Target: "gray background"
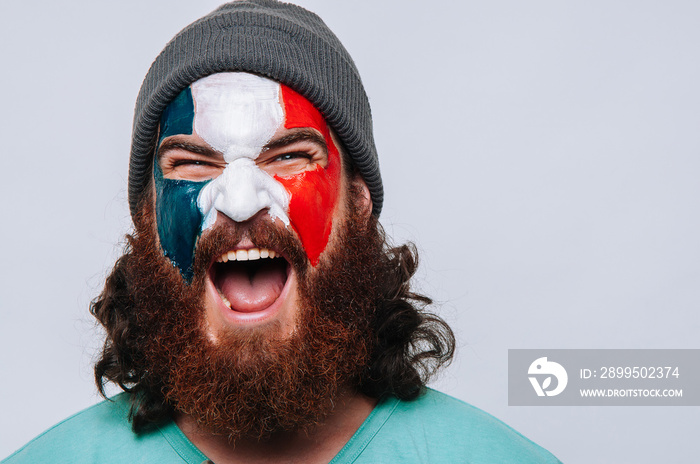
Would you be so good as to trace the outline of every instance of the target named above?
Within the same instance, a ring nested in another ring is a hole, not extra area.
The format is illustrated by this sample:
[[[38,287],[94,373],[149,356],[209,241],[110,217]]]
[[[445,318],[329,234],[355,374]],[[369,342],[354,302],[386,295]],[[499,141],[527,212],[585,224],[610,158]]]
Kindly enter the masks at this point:
[[[453,324],[460,341],[456,362],[433,385],[497,416],[568,463],[692,462],[700,451],[697,407],[507,407],[507,349],[512,348],[698,348],[700,254],[699,181],[700,65],[698,59],[700,4],[692,1],[438,1],[428,2],[366,0],[349,2],[299,1],[319,13],[340,37],[356,60],[371,99],[386,193],[383,223],[397,240],[415,240],[421,251],[420,287],[438,300],[440,313]],[[154,56],[181,27],[217,6],[215,1],[39,1],[0,3],[2,173],[2,259],[0,341],[0,457],[7,454],[59,420],[97,401],[92,384],[91,366],[100,338],[86,309],[121,248],[118,244],[129,225],[125,191],[132,110],[139,85]]]

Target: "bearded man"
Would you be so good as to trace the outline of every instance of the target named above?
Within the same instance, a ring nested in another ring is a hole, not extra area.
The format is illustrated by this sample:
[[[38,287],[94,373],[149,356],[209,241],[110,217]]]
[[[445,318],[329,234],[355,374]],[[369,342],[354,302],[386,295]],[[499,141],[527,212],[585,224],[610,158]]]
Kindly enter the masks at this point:
[[[94,373],[102,395],[107,382],[116,383],[124,392],[61,423],[11,456],[7,462],[190,462],[410,463],[415,462],[558,462],[554,457],[486,413],[424,386],[433,372],[452,359],[454,336],[443,320],[424,311],[430,299],[412,292],[409,284],[418,262],[412,246],[389,247],[377,221],[382,205],[382,188],[368,102],[355,66],[340,42],[317,16],[298,7],[270,0],[251,0],[227,4],[182,30],[155,60],[146,77],[137,100],[129,176],[129,199],[135,230],[91,310],[108,334]]]

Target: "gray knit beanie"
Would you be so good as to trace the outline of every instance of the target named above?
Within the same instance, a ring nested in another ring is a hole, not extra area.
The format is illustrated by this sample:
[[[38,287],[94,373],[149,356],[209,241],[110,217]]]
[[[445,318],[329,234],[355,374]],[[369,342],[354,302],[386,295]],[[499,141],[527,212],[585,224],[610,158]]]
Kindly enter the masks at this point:
[[[132,216],[137,212],[139,202],[150,181],[158,126],[162,111],[182,90],[200,78],[219,72],[240,71],[255,73],[285,84],[308,99],[323,115],[340,140],[369,187],[373,204],[373,213],[378,216],[383,204],[383,191],[372,127],[370,107],[358,71],[346,49],[318,16],[298,6],[271,0],[249,0],[228,3],[188,26],[174,37],[151,65],[140,90],[135,109],[129,173],[129,203]]]

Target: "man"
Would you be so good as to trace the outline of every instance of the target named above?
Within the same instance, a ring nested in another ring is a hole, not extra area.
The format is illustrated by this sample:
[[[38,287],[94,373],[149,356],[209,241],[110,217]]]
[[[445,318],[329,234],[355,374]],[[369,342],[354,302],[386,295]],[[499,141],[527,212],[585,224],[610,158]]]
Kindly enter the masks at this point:
[[[6,462],[303,462],[307,463],[460,462],[558,462],[553,456],[487,414],[424,386],[431,374],[450,360],[455,347],[452,332],[441,319],[424,311],[430,299],[412,292],[409,283],[417,264],[416,252],[408,246],[388,247],[377,221],[382,205],[382,189],[367,97],[350,56],[318,17],[298,7],[269,0],[228,3],[181,31],[156,59],[146,77],[137,100],[129,176],[129,200],[135,231],[91,310],[108,332],[103,351],[94,369],[101,393],[106,382],[116,382],[125,392],[59,424],[11,456]]]

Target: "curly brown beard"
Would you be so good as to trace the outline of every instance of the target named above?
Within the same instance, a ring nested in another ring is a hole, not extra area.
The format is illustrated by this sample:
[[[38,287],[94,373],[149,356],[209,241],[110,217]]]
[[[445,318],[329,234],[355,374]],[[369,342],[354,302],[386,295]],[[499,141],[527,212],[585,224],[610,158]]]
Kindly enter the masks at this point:
[[[232,225],[217,228],[203,235],[198,242],[192,282],[187,284],[171,261],[164,257],[157,240],[151,213],[145,212],[132,243],[133,251],[124,274],[130,279],[131,301],[136,312],[135,331],[140,347],[136,362],[144,376],[139,380],[152,391],[159,391],[176,412],[188,415],[204,430],[227,437],[232,442],[242,437],[259,439],[280,431],[309,429],[330,413],[340,394],[361,384],[375,341],[373,326],[381,272],[375,264],[383,249],[375,218],[365,219],[350,198],[347,217],[316,268],[310,266],[300,243],[289,230],[277,228],[265,219],[256,220],[246,232],[256,246],[284,250],[297,274],[300,306],[295,328],[291,335],[283,336],[277,325],[229,330],[214,343],[206,334],[205,311],[202,303],[207,269],[213,258],[232,248],[241,238],[241,231]]]

